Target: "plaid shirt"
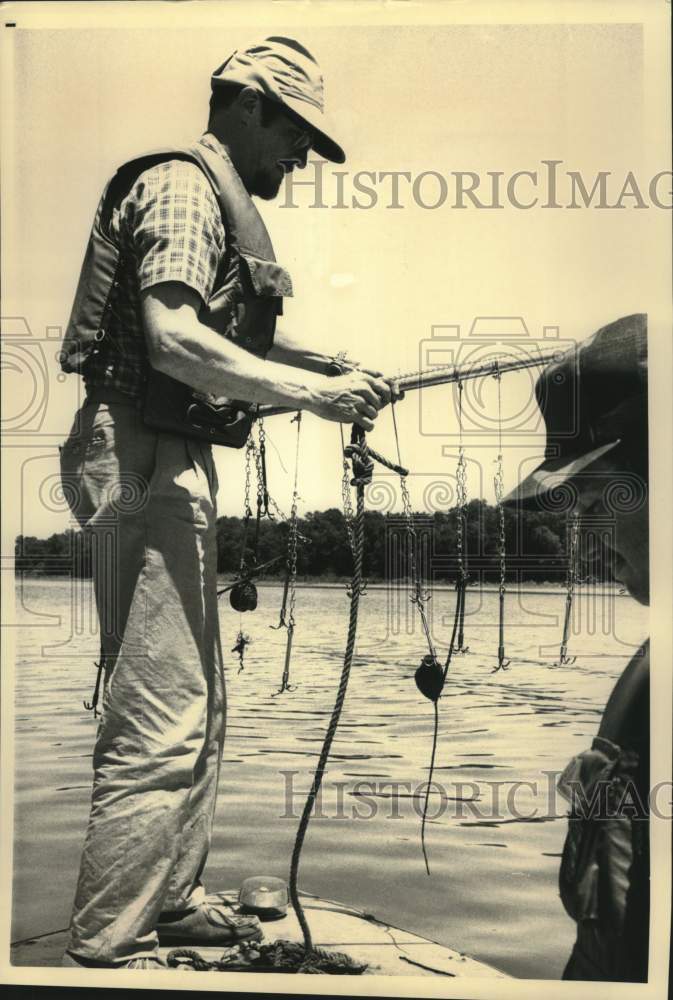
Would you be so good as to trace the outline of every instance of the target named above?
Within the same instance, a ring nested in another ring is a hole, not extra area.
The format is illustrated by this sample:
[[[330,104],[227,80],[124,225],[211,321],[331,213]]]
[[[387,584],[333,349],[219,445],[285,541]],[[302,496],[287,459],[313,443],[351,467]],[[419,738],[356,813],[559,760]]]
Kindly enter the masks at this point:
[[[225,250],[225,232],[217,199],[207,178],[195,163],[172,159],[152,167],[139,175],[129,192],[114,209],[111,221],[111,232],[121,249],[123,263],[119,287],[107,333],[100,350],[87,361],[84,376],[86,386],[111,388],[134,397],[141,396],[149,365],[140,302],[140,292],[164,281],[180,281],[195,290],[206,303],[212,293],[218,268]],[[216,152],[221,148],[217,140],[208,133],[200,141]]]

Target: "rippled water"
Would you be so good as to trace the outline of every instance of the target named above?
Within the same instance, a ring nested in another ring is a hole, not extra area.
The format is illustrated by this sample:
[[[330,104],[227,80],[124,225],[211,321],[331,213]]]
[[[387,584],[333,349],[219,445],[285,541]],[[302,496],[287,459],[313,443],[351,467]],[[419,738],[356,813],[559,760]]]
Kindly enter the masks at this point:
[[[554,666],[564,597],[543,591],[507,595],[507,649],[512,661],[509,671],[494,673],[496,594],[469,592],[466,636],[471,652],[455,658],[440,706],[439,746],[427,841],[432,876],[426,874],[420,847],[420,797],[430,758],[433,711],[414,686],[413,674],[425,649],[404,593],[370,589],[362,600],[357,655],[318,814],[311,823],[301,862],[300,885],[309,891],[364,908],[379,917],[495,965],[518,977],[559,978],[573,939],[573,927],[558,899],[556,880],[565,827],[563,803],[549,795],[551,773],[590,742],[609,691],[634,648],[647,635],[647,611],[627,597],[584,595],[579,599],[571,651],[580,655],[572,666]],[[344,588],[304,588],[298,592],[292,673],[295,689],[278,696],[286,636],[267,627],[277,622],[281,590],[265,586],[257,613],[244,615],[241,623],[253,639],[240,674],[234,653],[227,660],[229,717],[215,834],[207,875],[208,888],[230,888],[256,872],[287,876],[297,820],[323,738],[341,668],[349,604]],[[97,643],[88,583],[30,579],[17,588],[16,769],[14,939],[67,925],[88,809],[94,723],[81,704],[91,692]],[[445,645],[450,629],[452,592],[437,591],[432,602],[435,641]],[[240,619],[223,600],[221,616],[225,651],[233,645]]]

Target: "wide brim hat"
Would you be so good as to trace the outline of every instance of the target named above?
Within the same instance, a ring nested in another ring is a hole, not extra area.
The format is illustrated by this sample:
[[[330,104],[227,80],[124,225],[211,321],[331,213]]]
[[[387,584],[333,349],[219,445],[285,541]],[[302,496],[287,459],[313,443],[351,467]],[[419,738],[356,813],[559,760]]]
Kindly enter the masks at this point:
[[[626,450],[641,468],[647,468],[648,431],[647,379],[647,318],[645,314],[636,314],[618,319],[567,351],[542,372],[535,386],[536,398],[545,422],[546,444],[544,460],[503,499],[507,505],[528,508],[546,507],[551,496],[574,481],[578,484],[587,483],[600,471],[609,475],[610,464],[619,460],[619,452]]]
[[[211,88],[229,85],[251,86],[269,99],[284,106],[297,121],[312,132],[312,148],[321,156],[336,163],[343,163],[346,158],[344,150],[332,137],[333,128],[325,113],[324,82],[318,63],[310,52],[299,42],[288,37],[272,36],[235,51],[211,76]]]

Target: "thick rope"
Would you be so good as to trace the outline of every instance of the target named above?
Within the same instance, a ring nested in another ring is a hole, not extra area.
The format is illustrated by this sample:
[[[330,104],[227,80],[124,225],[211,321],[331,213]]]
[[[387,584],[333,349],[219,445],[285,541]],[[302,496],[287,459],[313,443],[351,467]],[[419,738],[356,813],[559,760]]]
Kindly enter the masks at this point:
[[[369,456],[386,468],[387,468],[402,477],[408,476],[409,470],[405,468],[401,464],[394,464],[391,460],[387,459],[369,446]]]
[[[353,530],[354,545],[353,550],[354,563],[350,595],[350,612],[347,640],[341,677],[331,717],[315,771],[311,788],[308,794],[298,828],[292,855],[289,882],[290,899],[304,938],[304,947],[307,954],[313,952],[314,948],[310,929],[299,899],[298,886],[298,876],[300,856],[316,798],[320,788],[345,699],[355,648],[359,603],[361,593],[364,540],[364,490],[367,480],[366,469],[370,467],[367,447],[364,432],[354,424],[352,441],[358,448],[361,465],[357,470],[353,461],[356,490],[356,511]]]
[[[426,786],[421,825],[421,846],[427,875],[431,876],[425,838],[425,833],[431,786],[433,778],[438,740],[438,729],[439,721],[438,700],[433,701],[434,717],[434,721],[432,747],[428,778]]]

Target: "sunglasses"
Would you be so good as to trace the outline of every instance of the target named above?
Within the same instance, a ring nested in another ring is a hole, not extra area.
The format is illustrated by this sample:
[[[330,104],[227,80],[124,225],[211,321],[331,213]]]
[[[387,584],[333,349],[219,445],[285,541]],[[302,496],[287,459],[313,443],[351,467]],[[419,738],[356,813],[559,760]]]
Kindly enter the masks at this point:
[[[287,114],[283,114],[282,118],[288,127],[289,136],[292,143],[292,151],[306,150],[307,152],[311,149],[313,142],[313,134],[312,130],[299,126],[294,119]]]

